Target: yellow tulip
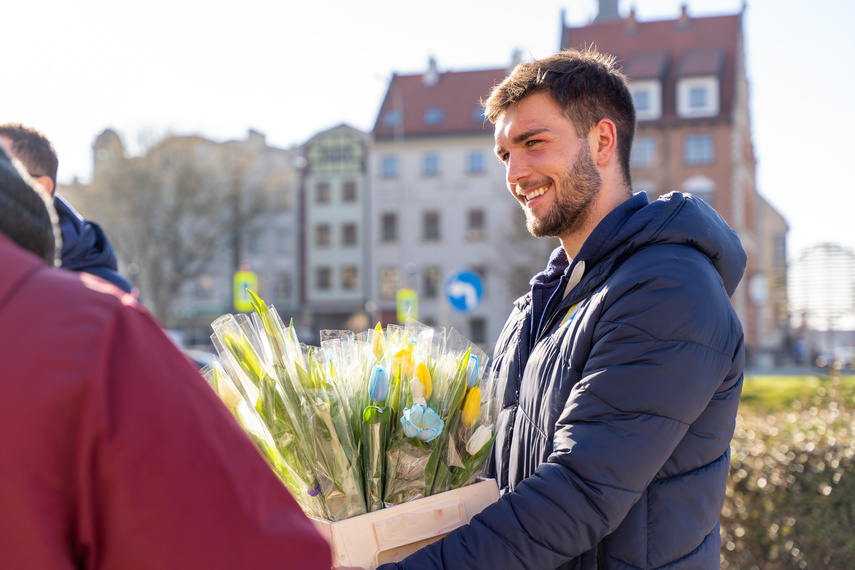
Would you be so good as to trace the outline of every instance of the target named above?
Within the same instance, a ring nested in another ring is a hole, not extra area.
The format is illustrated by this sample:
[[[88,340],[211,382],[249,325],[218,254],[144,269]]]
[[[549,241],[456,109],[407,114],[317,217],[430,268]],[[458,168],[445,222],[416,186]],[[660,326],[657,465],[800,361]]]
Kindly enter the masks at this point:
[[[469,390],[469,391],[464,402],[462,413],[462,421],[465,427],[469,429],[473,426],[478,417],[480,409],[480,387],[476,386]]]
[[[383,354],[385,350],[384,334],[381,323],[379,321],[375,328],[374,334],[372,340],[372,351],[375,357],[376,358],[380,358]]]
[[[424,363],[419,363],[416,368],[415,373],[416,377],[424,388],[424,397],[429,399],[432,392],[432,381],[430,372]]]

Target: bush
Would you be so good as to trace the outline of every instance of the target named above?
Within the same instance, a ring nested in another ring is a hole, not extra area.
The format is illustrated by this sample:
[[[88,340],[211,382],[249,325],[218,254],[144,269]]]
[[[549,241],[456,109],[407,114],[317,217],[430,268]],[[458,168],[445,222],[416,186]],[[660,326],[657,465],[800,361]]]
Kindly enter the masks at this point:
[[[852,382],[842,383],[838,376],[820,382],[813,397],[795,400],[789,410],[768,410],[762,406],[741,406],[732,446],[731,474],[721,518],[723,543],[721,565],[722,569],[849,568],[855,555],[855,426]]]

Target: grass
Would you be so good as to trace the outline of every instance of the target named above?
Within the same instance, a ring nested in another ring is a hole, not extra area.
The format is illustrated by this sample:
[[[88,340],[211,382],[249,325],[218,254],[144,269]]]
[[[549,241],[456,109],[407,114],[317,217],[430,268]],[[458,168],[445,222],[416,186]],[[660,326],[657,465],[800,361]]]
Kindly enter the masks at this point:
[[[749,408],[767,413],[790,410],[807,406],[819,405],[824,398],[830,393],[840,396],[844,406],[855,406],[854,390],[855,386],[855,376],[843,374],[837,379],[824,375],[756,375],[746,376],[739,408]]]

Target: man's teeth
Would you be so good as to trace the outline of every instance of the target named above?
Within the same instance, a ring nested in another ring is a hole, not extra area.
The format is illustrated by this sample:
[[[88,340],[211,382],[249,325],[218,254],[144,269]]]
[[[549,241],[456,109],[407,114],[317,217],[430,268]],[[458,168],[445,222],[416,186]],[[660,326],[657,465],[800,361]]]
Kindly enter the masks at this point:
[[[538,188],[527,193],[526,192],[518,191],[517,193],[522,196],[529,200],[533,199],[542,195],[546,192],[548,186],[543,186]]]

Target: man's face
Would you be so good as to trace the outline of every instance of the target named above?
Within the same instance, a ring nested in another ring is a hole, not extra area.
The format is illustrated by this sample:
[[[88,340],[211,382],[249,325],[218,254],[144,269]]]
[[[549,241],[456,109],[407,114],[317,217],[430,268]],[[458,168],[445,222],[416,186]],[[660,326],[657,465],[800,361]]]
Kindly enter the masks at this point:
[[[536,237],[550,236],[564,238],[583,229],[590,217],[602,185],[600,175],[592,159],[588,140],[579,138],[572,123],[564,115],[559,105],[546,93],[535,93],[509,108],[497,121],[495,131],[496,153],[505,164],[508,188],[521,205],[526,215],[528,230]]]
[[[48,176],[37,172],[33,172],[31,165],[25,164],[21,160],[21,163],[28,172],[35,182],[37,182],[48,194],[53,195],[54,189],[54,181]],[[4,136],[0,136],[0,145],[6,153],[11,159],[21,159],[13,152],[13,144],[12,140]]]

